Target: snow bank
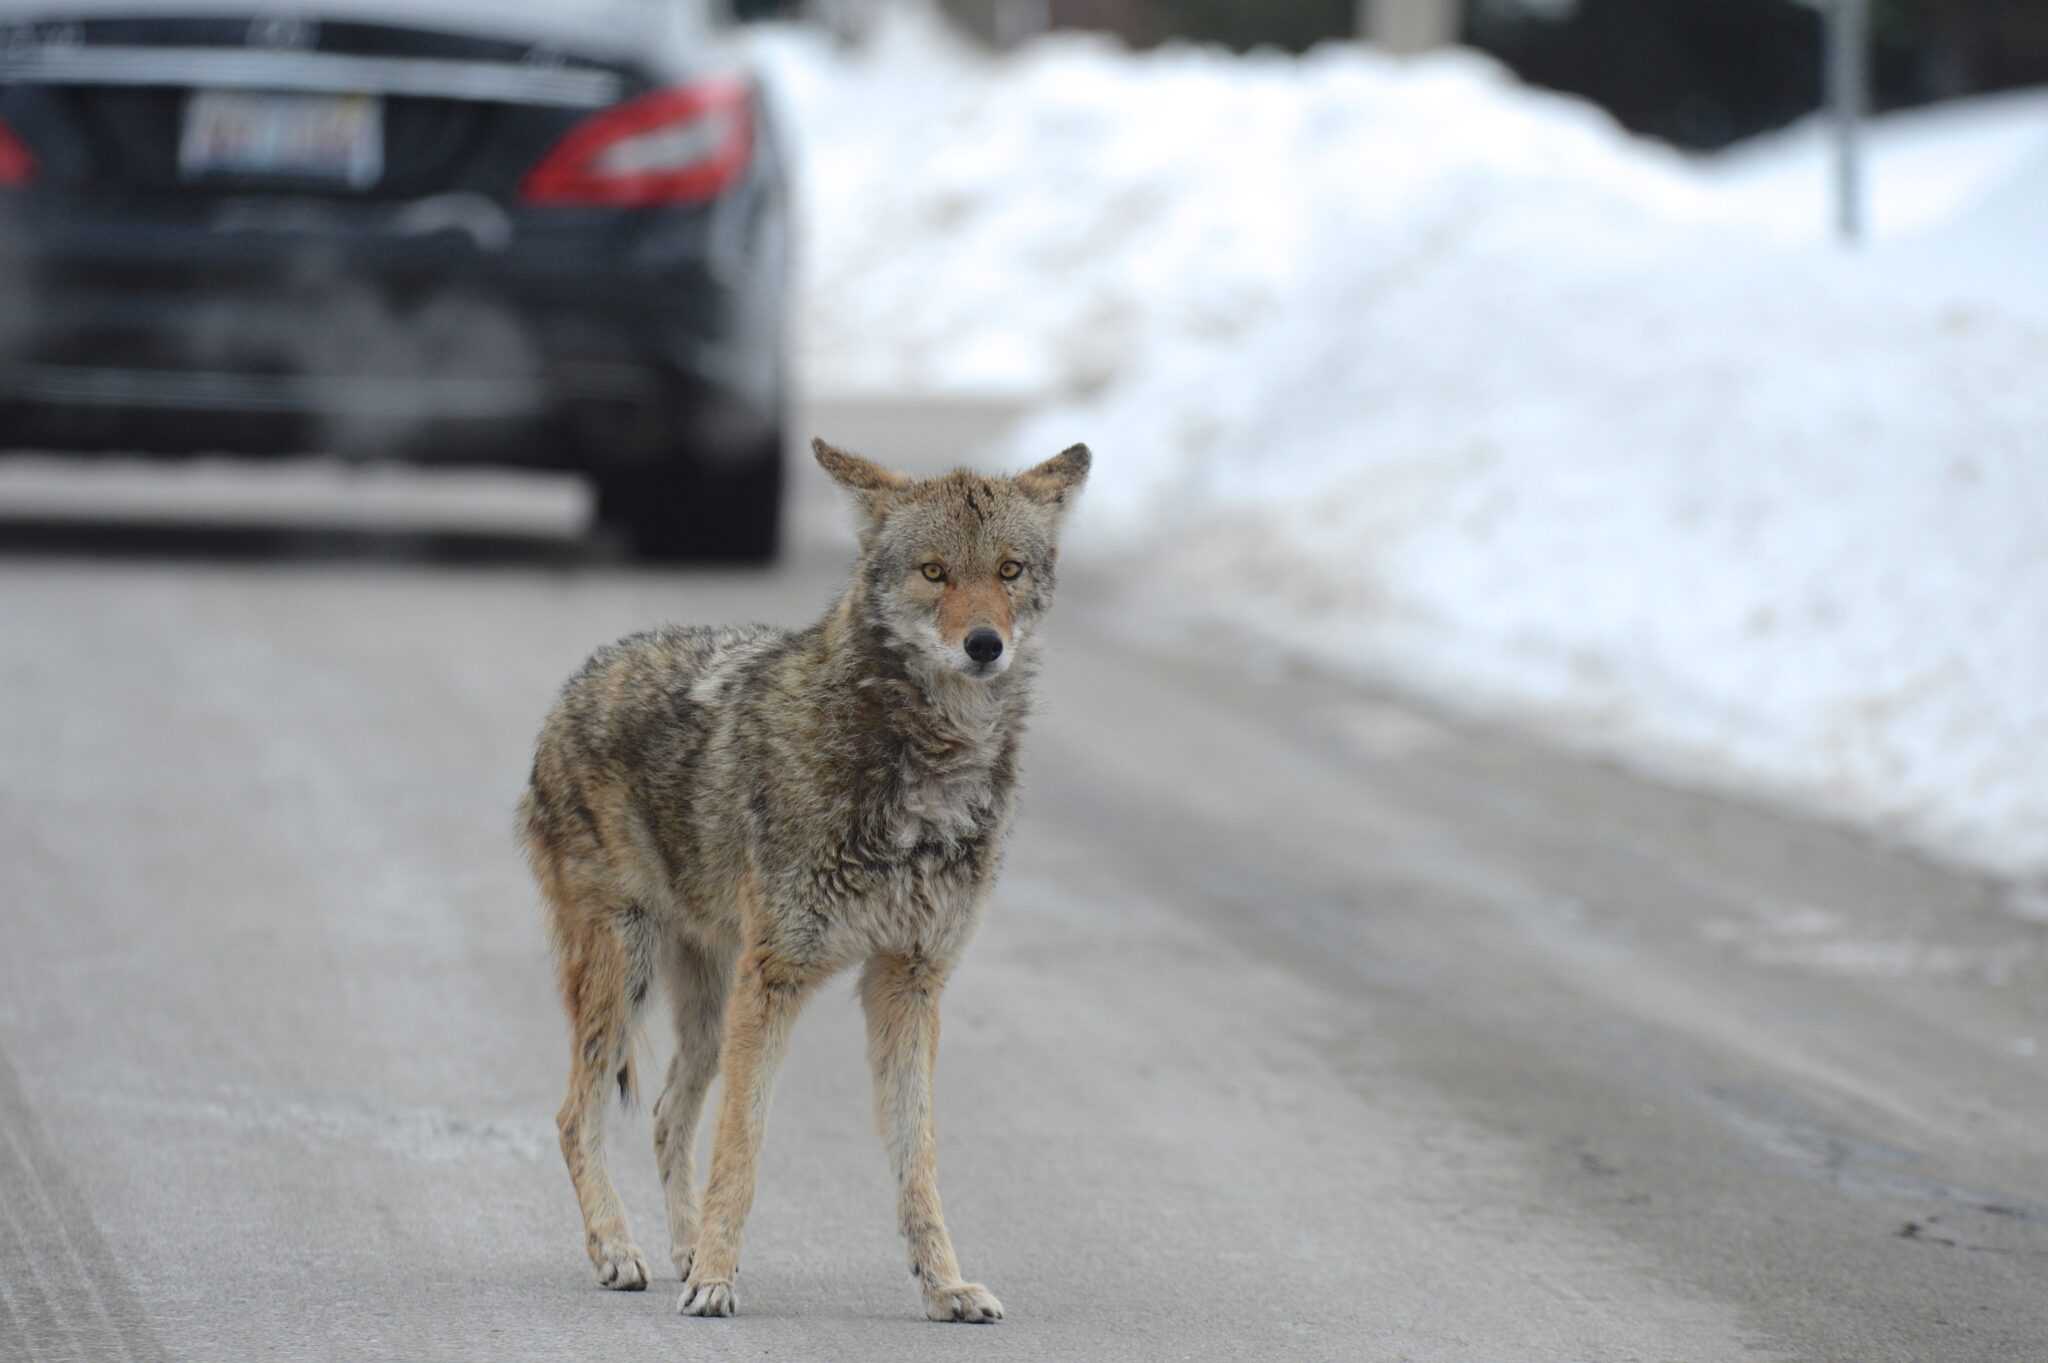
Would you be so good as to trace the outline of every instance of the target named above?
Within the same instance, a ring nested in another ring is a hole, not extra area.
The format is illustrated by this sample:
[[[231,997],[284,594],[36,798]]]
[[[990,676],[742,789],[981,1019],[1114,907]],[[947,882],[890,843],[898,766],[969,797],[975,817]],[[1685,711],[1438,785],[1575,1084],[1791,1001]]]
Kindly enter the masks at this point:
[[[1705,199],[1679,155],[1618,144],[1607,119],[1584,105],[1515,88],[1493,63],[1463,53],[1406,66],[1355,50],[1325,50],[1302,60],[1178,47],[1135,60],[1111,41],[1063,34],[1001,61],[975,54],[928,22],[886,23],[873,50],[851,62],[806,30],[767,30],[754,46],[796,131],[806,208],[806,373],[830,390],[1067,394],[1100,389],[1129,371],[1137,349],[1164,337],[1205,336],[1223,344],[1319,287],[1332,257],[1349,257],[1394,279],[1416,259],[1447,249],[1474,214],[1538,199],[1559,184],[1593,207],[1647,204],[1679,216]]]
[[[1876,122],[1866,147],[1869,227],[1879,241],[1907,238],[1946,226],[2007,185],[2048,149],[2048,92],[2025,91],[1988,96],[1888,115]],[[1831,227],[1829,174],[1834,151],[1832,126],[1817,116],[1784,131],[1757,138],[1704,161],[1702,165],[1716,187],[1745,216],[1791,240],[1819,242]]]
[[[1020,460],[1086,437],[1101,456],[1078,539],[1140,555],[1164,593],[1350,667],[1538,725],[1670,774],[1773,794],[1896,833],[1943,855],[2014,873],[2048,872],[2048,315],[1944,282],[1964,256],[1980,282],[2037,277],[2048,248],[1990,171],[1951,202],[1987,214],[1971,250],[1942,247],[1930,212],[1914,254],[1852,258],[1782,240],[1782,194],[1824,199],[1781,168],[1778,195],[1624,136],[1587,107],[1523,89],[1469,54],[1399,64],[1354,50],[1243,58],[1186,49],[1133,58],[1104,43],[1063,38],[1001,63],[959,52],[926,27],[897,25],[871,57],[847,63],[789,33],[765,41],[805,144],[811,255],[809,369],[814,387],[911,391],[1015,391],[1048,399],[1007,453]],[[1999,174],[2025,171],[2024,136]]]

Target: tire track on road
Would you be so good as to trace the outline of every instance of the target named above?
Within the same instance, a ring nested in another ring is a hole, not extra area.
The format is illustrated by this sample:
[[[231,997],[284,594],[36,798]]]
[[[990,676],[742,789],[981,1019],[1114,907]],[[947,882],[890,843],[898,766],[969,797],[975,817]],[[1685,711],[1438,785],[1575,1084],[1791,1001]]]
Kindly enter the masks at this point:
[[[167,1357],[148,1324],[141,1304],[101,1234],[85,1200],[33,1114],[12,1064],[0,1051],[0,1230],[0,1360],[130,1360],[134,1363],[162,1363]]]

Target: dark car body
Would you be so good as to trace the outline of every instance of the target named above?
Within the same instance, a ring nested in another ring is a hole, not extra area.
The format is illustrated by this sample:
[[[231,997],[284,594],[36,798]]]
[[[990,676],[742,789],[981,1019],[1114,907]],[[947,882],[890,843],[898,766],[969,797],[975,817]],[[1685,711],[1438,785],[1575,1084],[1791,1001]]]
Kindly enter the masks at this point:
[[[760,92],[674,4],[570,0],[544,5],[336,0],[306,11],[226,10],[154,0],[0,2],[0,447],[157,453],[331,451],[357,457],[508,463],[579,470],[596,479],[600,510],[646,552],[763,557],[775,547],[783,419],[787,193],[778,136]]]

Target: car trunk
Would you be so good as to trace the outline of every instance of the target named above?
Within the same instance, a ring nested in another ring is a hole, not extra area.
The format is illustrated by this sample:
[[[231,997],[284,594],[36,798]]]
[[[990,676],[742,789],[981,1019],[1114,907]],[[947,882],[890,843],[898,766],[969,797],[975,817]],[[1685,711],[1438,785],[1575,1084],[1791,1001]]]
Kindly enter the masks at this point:
[[[586,56],[546,43],[479,36],[390,23],[161,15],[78,19],[16,27],[0,47],[0,115],[39,155],[39,186],[85,194],[126,193],[208,199],[282,194],[382,201],[464,190],[504,201],[516,196],[520,180],[564,132],[593,110],[647,89],[647,76],[625,60]]]

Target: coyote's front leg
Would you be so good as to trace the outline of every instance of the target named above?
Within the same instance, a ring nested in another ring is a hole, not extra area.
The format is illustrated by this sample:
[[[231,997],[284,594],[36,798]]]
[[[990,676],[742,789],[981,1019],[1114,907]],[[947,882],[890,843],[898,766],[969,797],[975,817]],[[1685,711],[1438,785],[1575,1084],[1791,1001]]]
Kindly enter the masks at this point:
[[[786,1052],[790,1030],[805,997],[821,976],[819,970],[792,965],[765,948],[753,947],[742,956],[729,995],[721,1056],[723,1092],[709,1180],[691,1266],[677,1309],[685,1315],[728,1316],[737,1308],[733,1288],[743,1228],[755,1193],[756,1167],[775,1072]]]
[[[932,1082],[939,1032],[938,1000],[946,969],[920,957],[878,956],[869,961],[861,979],[861,995],[866,1018],[877,1122],[898,1184],[900,1228],[907,1239],[912,1273],[920,1282],[931,1319],[989,1324],[1002,1318],[1002,1305],[984,1286],[963,1282],[944,1218],[937,1182],[937,1150],[932,1105]]]

